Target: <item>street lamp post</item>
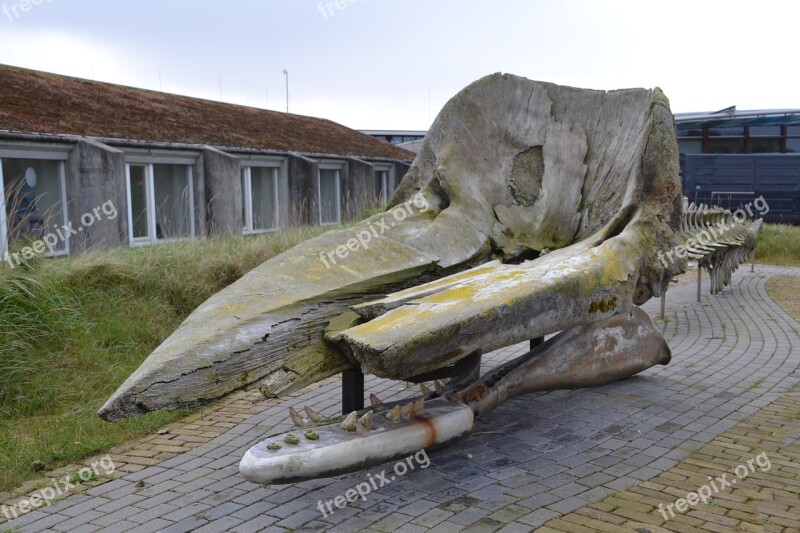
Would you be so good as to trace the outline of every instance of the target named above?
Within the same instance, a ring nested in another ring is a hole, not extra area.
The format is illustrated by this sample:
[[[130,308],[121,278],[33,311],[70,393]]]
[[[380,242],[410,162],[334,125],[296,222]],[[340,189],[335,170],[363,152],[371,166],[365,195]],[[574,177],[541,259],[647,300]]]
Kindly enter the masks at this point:
[[[286,93],[286,112],[289,113],[289,74],[287,69],[283,69],[283,74],[285,75]]]

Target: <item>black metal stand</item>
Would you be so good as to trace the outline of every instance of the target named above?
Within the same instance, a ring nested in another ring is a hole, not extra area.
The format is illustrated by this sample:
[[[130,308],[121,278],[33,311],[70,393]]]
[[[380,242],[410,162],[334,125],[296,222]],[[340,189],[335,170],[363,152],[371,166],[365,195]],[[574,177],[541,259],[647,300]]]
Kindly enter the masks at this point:
[[[359,370],[346,370],[342,372],[342,414],[346,415],[354,411],[362,410],[364,407],[364,374]]]

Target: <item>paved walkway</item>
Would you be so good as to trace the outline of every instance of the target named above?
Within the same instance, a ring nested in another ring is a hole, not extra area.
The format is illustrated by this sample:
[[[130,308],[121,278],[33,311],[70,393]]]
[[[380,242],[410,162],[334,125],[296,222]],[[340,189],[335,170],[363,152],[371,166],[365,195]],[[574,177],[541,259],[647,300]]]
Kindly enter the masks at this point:
[[[717,297],[703,296],[702,305],[695,302],[695,285],[687,284],[670,289],[667,299],[668,318],[661,325],[674,354],[670,366],[651,369],[632,379],[596,389],[533,394],[506,402],[478,424],[474,436],[429,454],[430,467],[414,469],[361,500],[323,518],[317,503],[331,500],[368,479],[368,471],[286,486],[260,487],[238,476],[237,465],[244,451],[268,434],[288,429],[287,407],[308,405],[328,416],[338,414],[339,387],[334,380],[284,401],[261,404],[262,409],[210,441],[190,451],[69,498],[7,524],[23,532],[52,531],[324,531],[529,531],[543,525],[568,532],[553,519],[570,517],[575,529],[613,531],[599,526],[580,526],[588,519],[574,518],[589,505],[600,505],[670,471],[683,460],[787,393],[800,390],[800,326],[767,297],[764,284],[771,275],[800,275],[800,269],[758,267],[753,275],[746,267],[734,275],[734,286]],[[371,379],[366,392],[376,392],[384,401],[415,394],[398,382]],[[526,351],[525,344],[494,352],[484,359],[489,367]],[[640,533],[679,529],[674,518],[661,529],[655,524],[637,529]],[[764,523],[767,531],[799,531],[792,524]],[[709,521],[701,522],[702,529],[735,531]],[[643,306],[653,317],[658,313],[658,299]],[[373,476],[392,465],[369,470]]]

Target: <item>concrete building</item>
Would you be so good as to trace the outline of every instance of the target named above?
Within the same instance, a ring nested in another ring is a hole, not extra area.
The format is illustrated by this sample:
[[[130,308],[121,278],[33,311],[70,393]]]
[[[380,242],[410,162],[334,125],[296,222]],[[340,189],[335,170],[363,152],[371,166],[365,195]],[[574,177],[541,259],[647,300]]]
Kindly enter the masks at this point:
[[[0,191],[5,209],[0,210],[0,258],[19,241],[27,241],[48,255],[65,255],[89,248],[144,245],[167,240],[264,232],[297,225],[336,224],[387,200],[408,169],[415,154],[330,121],[78,79],[0,65]]]
[[[764,217],[768,222],[800,223],[800,109],[739,110],[730,107],[713,113],[675,113],[683,184],[685,195],[696,202],[722,206],[734,211],[758,199],[770,207]]]

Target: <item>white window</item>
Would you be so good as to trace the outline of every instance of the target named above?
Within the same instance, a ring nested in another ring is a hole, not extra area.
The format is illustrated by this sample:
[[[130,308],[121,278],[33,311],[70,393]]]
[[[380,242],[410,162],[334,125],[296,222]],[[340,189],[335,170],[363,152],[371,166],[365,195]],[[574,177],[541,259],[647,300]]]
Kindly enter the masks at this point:
[[[343,164],[331,163],[321,163],[319,167],[318,180],[320,224],[322,225],[337,224],[341,222],[341,188],[340,181]]]
[[[69,240],[71,232],[63,227],[68,225],[68,217],[66,205],[65,153],[44,154],[25,153],[3,150],[0,154],[0,189],[2,193],[3,207],[0,217],[0,256],[4,257],[9,248],[13,251],[15,244],[27,241],[43,241],[46,245],[45,254],[50,256],[65,255],[69,253]]]
[[[129,234],[131,244],[143,244],[175,239],[191,238],[195,237],[195,226],[192,166],[187,164],[161,163],[129,163],[126,168],[128,204]]]
[[[255,233],[273,230],[278,228],[280,223],[279,208],[279,200],[280,194],[279,185],[280,163],[268,164],[262,166],[249,165],[241,167],[242,201],[242,213],[245,233]]]
[[[393,166],[389,164],[381,164],[377,163],[374,165],[375,185],[375,189],[378,203],[385,206],[396,188],[395,177]]]

